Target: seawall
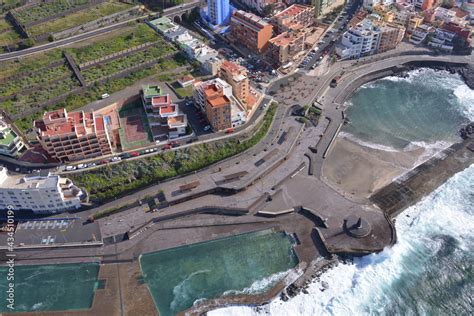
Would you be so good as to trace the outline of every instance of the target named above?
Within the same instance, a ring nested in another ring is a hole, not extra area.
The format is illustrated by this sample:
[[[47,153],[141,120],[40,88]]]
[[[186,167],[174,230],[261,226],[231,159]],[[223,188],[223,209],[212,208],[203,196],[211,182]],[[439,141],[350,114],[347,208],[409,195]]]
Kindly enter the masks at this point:
[[[436,189],[456,173],[460,172],[474,163],[474,139],[467,139],[459,143],[454,144],[450,147],[437,154],[433,157],[391,183],[375,192],[369,199],[383,210],[389,217],[394,218],[404,210],[409,207],[415,204],[427,195]]]

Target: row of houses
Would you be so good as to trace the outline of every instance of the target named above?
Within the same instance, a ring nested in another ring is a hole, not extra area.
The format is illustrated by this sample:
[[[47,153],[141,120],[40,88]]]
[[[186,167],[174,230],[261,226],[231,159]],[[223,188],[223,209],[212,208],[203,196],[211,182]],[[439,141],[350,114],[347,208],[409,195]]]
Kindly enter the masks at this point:
[[[311,33],[315,18],[314,7],[298,4],[294,4],[274,15],[271,19],[262,18],[254,14],[240,10],[235,11],[232,16],[230,22],[230,32],[228,36],[229,40],[234,43],[245,47],[256,54],[261,54],[266,58],[268,62],[277,67],[281,66],[288,63],[305,50],[306,46],[306,36]]]

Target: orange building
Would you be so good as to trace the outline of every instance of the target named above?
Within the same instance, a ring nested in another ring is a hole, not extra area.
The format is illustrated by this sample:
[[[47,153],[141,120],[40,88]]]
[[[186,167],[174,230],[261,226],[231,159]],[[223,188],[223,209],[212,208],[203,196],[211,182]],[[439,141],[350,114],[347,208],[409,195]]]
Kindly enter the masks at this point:
[[[423,0],[422,5],[421,7],[422,11],[428,10],[432,8],[435,2],[435,0]]]
[[[233,127],[232,126],[231,113],[231,102],[229,98],[225,95],[223,89],[218,87],[214,84],[211,84],[204,89],[205,103],[205,109],[208,120],[213,130],[217,131]]]
[[[273,32],[273,27],[261,18],[253,14],[239,10],[233,12],[231,19],[230,28],[230,39],[234,42],[242,45],[257,53],[262,53],[266,48]]]
[[[226,60],[222,63],[219,74],[221,78],[232,86],[232,92],[235,97],[240,101],[247,104],[247,100],[249,96],[250,86],[246,68]]]
[[[104,118],[96,115],[92,112],[73,112],[69,113],[64,109],[45,113],[42,120],[33,122],[37,130],[39,140],[42,146],[52,157],[64,162],[97,157],[110,154],[113,152],[111,139]]]

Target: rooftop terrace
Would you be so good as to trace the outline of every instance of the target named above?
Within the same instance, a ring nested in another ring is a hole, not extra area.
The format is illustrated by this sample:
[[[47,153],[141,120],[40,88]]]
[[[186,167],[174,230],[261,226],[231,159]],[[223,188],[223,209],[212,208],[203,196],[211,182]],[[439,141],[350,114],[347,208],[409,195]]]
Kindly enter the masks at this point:
[[[0,133],[0,146],[9,146],[14,140],[17,136],[12,130],[7,129],[2,132],[4,133]]]
[[[154,86],[148,85],[150,86],[143,86],[142,88],[145,98],[151,98],[151,97],[160,95],[162,92],[160,87],[158,86]]]

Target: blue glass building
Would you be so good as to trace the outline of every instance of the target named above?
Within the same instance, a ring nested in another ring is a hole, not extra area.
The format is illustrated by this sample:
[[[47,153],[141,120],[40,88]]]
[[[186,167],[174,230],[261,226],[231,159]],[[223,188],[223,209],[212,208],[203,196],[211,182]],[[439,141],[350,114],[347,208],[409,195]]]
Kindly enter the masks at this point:
[[[231,7],[228,0],[207,0],[208,10],[207,14],[209,19],[212,24],[217,25],[221,25],[229,23],[231,12]]]

